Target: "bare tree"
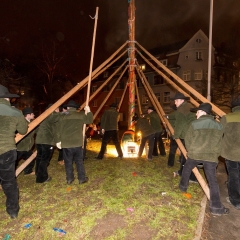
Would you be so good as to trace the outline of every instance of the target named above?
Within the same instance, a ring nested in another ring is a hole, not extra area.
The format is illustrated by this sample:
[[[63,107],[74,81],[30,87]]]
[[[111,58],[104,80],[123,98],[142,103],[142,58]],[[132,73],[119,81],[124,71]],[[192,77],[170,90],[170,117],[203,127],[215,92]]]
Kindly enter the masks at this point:
[[[53,99],[53,84],[55,75],[57,72],[59,64],[62,61],[63,57],[59,51],[58,44],[55,40],[56,39],[51,39],[48,41],[42,41],[41,50],[42,55],[42,59],[37,63],[37,67],[40,69],[43,74],[47,76],[47,83],[45,80],[43,86],[45,94],[48,96],[50,101],[54,100]]]

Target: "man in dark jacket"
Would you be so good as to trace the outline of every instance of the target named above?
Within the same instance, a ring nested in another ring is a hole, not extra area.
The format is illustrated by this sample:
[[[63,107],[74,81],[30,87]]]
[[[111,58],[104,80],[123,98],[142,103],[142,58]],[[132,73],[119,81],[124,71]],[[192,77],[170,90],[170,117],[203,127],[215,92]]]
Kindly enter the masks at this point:
[[[138,157],[141,157],[146,143],[147,141],[149,147],[148,151],[146,155],[147,160],[151,161],[152,160],[152,156],[154,145],[155,135],[155,131],[149,123],[148,119],[143,115],[142,115],[139,119],[137,114],[136,113],[132,120],[135,126],[135,133],[141,132],[142,139],[141,140],[140,146],[139,148]]]
[[[226,200],[231,203],[235,208],[240,210],[240,98],[233,102],[232,107],[232,112],[222,117],[221,122],[224,127],[224,133],[222,141],[221,156],[226,159],[226,164],[228,172],[228,190],[229,198]]]
[[[148,107],[148,114],[147,118],[149,119],[149,122],[155,132],[155,138],[153,152],[153,156],[158,156],[158,149],[161,156],[166,156],[166,154],[164,144],[162,138],[162,124],[159,116],[153,107]]]
[[[17,144],[17,161],[20,161],[21,159],[26,160],[30,157],[33,153],[32,149],[34,145],[34,138],[35,130],[33,130],[19,142]],[[22,112],[23,114],[28,125],[34,118],[33,108],[27,107],[22,110]],[[25,168],[24,171],[24,175],[33,175],[36,173],[33,170],[35,163],[35,159],[29,163]]]
[[[189,99],[190,98],[184,96],[181,92],[177,92],[172,100],[174,100],[177,108],[175,115],[175,119],[174,134],[173,139],[180,139],[183,144],[184,145],[185,145],[184,138],[190,124],[194,119],[195,121],[195,114],[190,111],[191,108],[193,108],[193,105],[185,100]],[[176,174],[181,176],[184,165],[186,161],[186,160],[183,154],[181,154],[180,161],[180,168]],[[192,173],[190,177],[191,182],[192,181],[197,181],[195,175]]]
[[[193,168],[199,164],[203,164],[204,170],[209,184],[210,194],[210,212],[214,215],[221,215],[229,213],[229,209],[224,207],[220,199],[219,187],[217,182],[216,173],[216,169],[218,162],[218,158],[220,154],[221,142],[222,137],[223,129],[222,125],[214,119],[214,117],[210,115],[212,108],[211,104],[207,103],[201,103],[198,108],[193,109],[193,111],[196,111],[197,120],[193,121],[190,126],[185,136],[185,141],[188,158],[184,166],[181,179],[179,186],[181,191],[186,192],[188,187],[189,179],[191,173]]]
[[[49,115],[39,126],[36,137],[36,146],[37,150],[36,163],[35,171],[36,177],[36,183],[42,183],[51,181],[51,177],[48,174],[47,168],[51,159],[56,141],[57,135],[56,129],[57,125],[56,125],[59,120],[60,116],[60,115],[57,108],[54,112]],[[49,104],[49,106],[47,107],[49,107],[53,104]]]
[[[16,94],[10,94],[7,88],[1,85],[0,86],[0,141],[0,181],[3,190],[6,196],[6,210],[12,219],[17,218],[19,210],[19,194],[18,187],[15,175],[15,163],[17,159],[17,153],[15,139],[15,131],[23,135],[27,133],[28,125],[24,118],[22,112],[15,108],[11,107],[10,103],[9,98],[16,98],[20,97]]]
[[[93,122],[93,114],[90,112],[90,108],[87,106],[85,106],[86,115],[84,112],[78,112],[79,105],[74,101],[70,100],[67,105],[68,109],[68,113],[62,116],[59,125],[59,141],[56,147],[61,147],[63,150],[63,156],[65,165],[66,175],[67,184],[71,184],[74,180],[73,162],[75,162],[78,174],[79,185],[85,183],[89,180],[86,176],[83,161],[83,141],[84,143],[83,136],[83,124],[89,124]],[[61,146],[58,144],[61,143]]]
[[[102,143],[100,151],[96,159],[101,160],[103,157],[106,150],[107,145],[111,138],[116,148],[118,155],[119,159],[123,157],[123,153],[121,148],[118,136],[118,128],[119,114],[117,110],[117,105],[116,103],[112,103],[109,109],[105,110],[101,118],[100,126],[100,130],[103,135],[102,139]]]

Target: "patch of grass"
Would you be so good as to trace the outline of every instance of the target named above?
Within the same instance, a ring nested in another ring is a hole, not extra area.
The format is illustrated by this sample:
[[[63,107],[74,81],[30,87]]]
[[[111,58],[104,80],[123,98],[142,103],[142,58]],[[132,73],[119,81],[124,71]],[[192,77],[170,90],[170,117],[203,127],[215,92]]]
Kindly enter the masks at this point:
[[[18,179],[20,194],[20,212],[17,220],[11,220],[5,211],[5,196],[1,190],[0,195],[0,212],[1,216],[0,223],[0,240],[8,233],[12,239],[55,239],[61,236],[52,228],[60,228],[68,233],[62,237],[72,240],[89,239],[123,240],[138,239],[180,239],[189,240],[193,239],[194,234],[200,209],[200,203],[204,193],[198,184],[190,184],[189,188],[192,198],[188,199],[178,190],[179,178],[173,178],[172,172],[178,169],[180,164],[176,163],[174,168],[167,168],[167,157],[159,157],[150,162],[144,158],[136,159],[118,159],[111,155],[112,144],[108,148],[108,154],[101,162],[94,159],[100,148],[100,142],[92,140],[88,144],[87,159],[84,164],[89,180],[88,184],[79,185],[77,179],[70,185],[66,184],[65,168],[57,163],[58,152],[56,149],[48,169],[53,179],[50,183],[36,184],[34,176],[25,176],[21,173]],[[28,223],[33,224],[28,230],[23,227]]]

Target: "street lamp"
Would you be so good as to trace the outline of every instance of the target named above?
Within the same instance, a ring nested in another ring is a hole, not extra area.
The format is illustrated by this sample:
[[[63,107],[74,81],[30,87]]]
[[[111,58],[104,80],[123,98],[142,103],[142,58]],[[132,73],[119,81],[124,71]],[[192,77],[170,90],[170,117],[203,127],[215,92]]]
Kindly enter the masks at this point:
[[[208,62],[208,83],[207,94],[207,98],[210,102],[211,100],[211,65],[212,49],[212,29],[213,13],[213,0],[210,0],[210,13],[209,30],[209,45]]]

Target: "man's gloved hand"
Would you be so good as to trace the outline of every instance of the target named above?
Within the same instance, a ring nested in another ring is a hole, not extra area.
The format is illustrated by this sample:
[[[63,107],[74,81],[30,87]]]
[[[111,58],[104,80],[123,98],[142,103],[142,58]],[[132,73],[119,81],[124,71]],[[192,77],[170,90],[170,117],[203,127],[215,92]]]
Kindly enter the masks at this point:
[[[86,113],[89,113],[90,111],[90,107],[89,106],[85,106],[84,109]]]
[[[61,149],[61,142],[57,142],[59,143],[56,143],[57,148],[60,149]]]

